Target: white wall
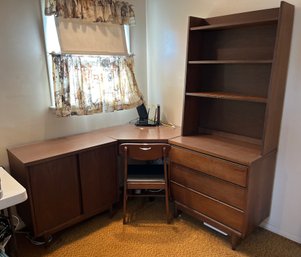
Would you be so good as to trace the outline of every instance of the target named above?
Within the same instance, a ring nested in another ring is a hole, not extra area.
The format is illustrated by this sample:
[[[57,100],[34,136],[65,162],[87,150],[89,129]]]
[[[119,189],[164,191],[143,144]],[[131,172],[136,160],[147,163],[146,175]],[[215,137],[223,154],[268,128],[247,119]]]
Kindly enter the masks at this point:
[[[146,101],[147,98],[147,68],[146,45],[146,0],[127,0],[127,2],[132,3],[134,7],[136,21],[136,25],[130,28],[131,36],[131,50],[134,55],[135,65],[135,73],[138,84]],[[135,118],[137,117],[137,113],[135,109]]]
[[[170,122],[181,125],[184,94],[184,85],[188,16],[204,17],[203,18],[261,9],[279,7],[281,2],[277,0],[255,0],[251,1],[243,0],[185,0],[147,0],[147,30],[149,102],[162,104],[163,116]],[[278,156],[277,162],[271,213],[270,217],[263,225],[270,230],[301,243],[301,202],[299,198],[301,194],[301,165],[299,161],[301,142],[301,120],[300,116],[301,104],[301,89],[300,85],[301,77],[301,32],[301,0],[288,0],[295,5],[295,18],[287,84]]]
[[[104,127],[127,123],[138,116],[136,109],[111,113],[97,114],[89,116],[77,116],[65,118],[57,118],[49,108],[50,104],[50,97],[48,87],[48,82],[44,49],[44,41],[43,37],[40,1],[34,0],[10,0],[8,1],[0,1],[0,51],[1,55],[0,64],[0,164],[8,168],[8,163],[6,149],[8,147],[45,139],[57,137],[89,131]],[[143,93],[147,95],[146,80],[146,60],[145,25],[145,0],[131,0],[137,13],[136,17],[137,25],[132,29],[133,35],[132,47],[135,54],[137,80]]]

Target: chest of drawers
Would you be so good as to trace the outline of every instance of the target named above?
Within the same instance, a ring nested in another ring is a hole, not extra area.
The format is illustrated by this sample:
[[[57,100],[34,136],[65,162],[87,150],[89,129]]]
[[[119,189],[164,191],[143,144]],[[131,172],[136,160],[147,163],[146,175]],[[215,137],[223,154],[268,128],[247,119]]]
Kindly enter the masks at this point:
[[[223,231],[230,235],[233,250],[239,241],[244,238],[269,215],[271,200],[272,187],[273,183],[276,151],[264,156],[257,154],[256,146],[251,144],[237,145],[233,141],[223,142],[223,146],[218,144],[214,138],[198,136],[200,137],[181,137],[170,140],[172,147],[170,154],[170,184],[171,194],[175,204],[176,210],[183,211]],[[211,149],[206,148],[206,139],[211,142],[210,146],[217,146]],[[188,143],[193,139],[194,144]],[[233,154],[239,150],[240,154]]]

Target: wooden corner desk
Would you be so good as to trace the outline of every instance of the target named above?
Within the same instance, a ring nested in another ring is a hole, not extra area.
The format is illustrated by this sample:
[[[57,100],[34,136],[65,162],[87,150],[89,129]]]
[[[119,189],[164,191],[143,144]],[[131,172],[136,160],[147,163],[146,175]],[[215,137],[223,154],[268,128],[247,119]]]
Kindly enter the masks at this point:
[[[181,134],[180,128],[175,128],[162,126],[158,127],[137,127],[133,125],[123,125],[98,130],[91,132],[29,144],[8,149],[8,154],[11,174],[26,188],[29,200],[17,206],[18,213],[26,224],[33,232],[34,237],[44,237],[47,241],[49,236],[54,233],[113,207],[111,206],[119,200],[118,188],[118,144],[122,142],[165,142]]]

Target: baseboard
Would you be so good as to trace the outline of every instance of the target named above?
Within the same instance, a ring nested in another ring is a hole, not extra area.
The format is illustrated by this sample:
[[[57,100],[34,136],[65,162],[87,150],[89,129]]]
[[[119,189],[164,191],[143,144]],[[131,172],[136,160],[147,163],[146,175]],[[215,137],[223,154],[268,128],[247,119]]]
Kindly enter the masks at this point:
[[[301,237],[294,235],[286,231],[284,231],[268,223],[264,222],[259,226],[266,229],[270,231],[286,238],[296,242],[300,244],[301,244]]]

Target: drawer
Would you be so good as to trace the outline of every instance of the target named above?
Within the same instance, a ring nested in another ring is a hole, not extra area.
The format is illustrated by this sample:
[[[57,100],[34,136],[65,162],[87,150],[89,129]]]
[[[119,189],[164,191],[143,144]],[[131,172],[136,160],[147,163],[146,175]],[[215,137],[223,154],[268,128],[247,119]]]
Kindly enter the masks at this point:
[[[196,192],[192,190],[188,190],[181,186],[172,182],[171,183],[171,191],[175,201],[185,205],[190,208],[219,222],[231,228],[241,232],[243,227],[244,217],[244,212],[215,200],[204,195]]]
[[[176,163],[177,163],[195,170],[197,170],[202,172],[219,178],[241,186],[246,187],[247,183],[247,173],[248,167],[243,165],[238,164],[228,161],[203,154],[194,151],[172,146],[170,154],[170,161]]]
[[[201,172],[190,169],[178,164],[172,163],[171,166],[171,172],[170,177],[171,181],[177,182],[177,183],[209,196],[226,203],[243,210],[245,210],[246,189],[242,187],[217,178],[215,177],[209,176]]]

